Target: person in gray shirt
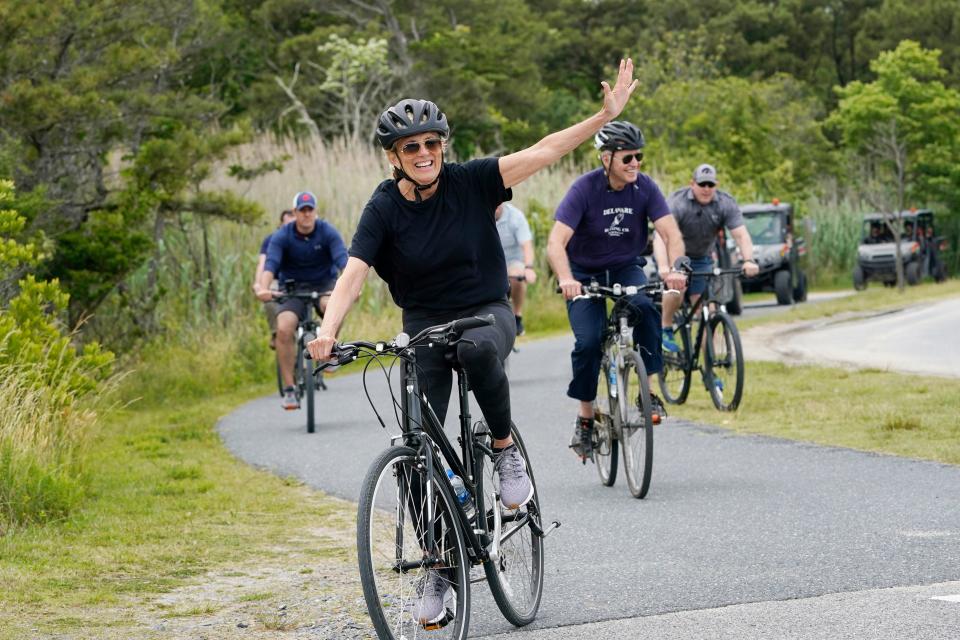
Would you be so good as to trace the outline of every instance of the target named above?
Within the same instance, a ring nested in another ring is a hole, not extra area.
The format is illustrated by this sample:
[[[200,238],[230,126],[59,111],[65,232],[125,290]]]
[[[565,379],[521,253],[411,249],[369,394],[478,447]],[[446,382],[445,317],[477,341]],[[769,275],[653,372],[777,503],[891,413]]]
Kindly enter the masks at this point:
[[[759,267],[753,259],[753,246],[737,202],[730,194],[717,189],[717,171],[711,164],[701,164],[695,169],[690,185],[677,190],[668,197],[667,204],[681,231],[687,255],[694,271],[702,271],[714,268],[712,250],[719,230],[726,227],[734,239],[744,260],[743,269],[745,275],[750,278],[758,273]],[[663,295],[662,340],[664,351],[679,352],[671,327],[672,318],[682,302],[679,294]],[[661,276],[670,270],[663,241],[655,233],[654,238],[654,253]],[[692,277],[687,289],[692,302],[696,302],[706,287],[706,277]]]
[[[522,312],[527,284],[536,282],[536,274],[534,270],[534,250],[531,232],[523,211],[505,201],[495,211],[496,224],[505,256],[510,287],[510,296],[515,316],[517,336],[525,333],[522,319]]]

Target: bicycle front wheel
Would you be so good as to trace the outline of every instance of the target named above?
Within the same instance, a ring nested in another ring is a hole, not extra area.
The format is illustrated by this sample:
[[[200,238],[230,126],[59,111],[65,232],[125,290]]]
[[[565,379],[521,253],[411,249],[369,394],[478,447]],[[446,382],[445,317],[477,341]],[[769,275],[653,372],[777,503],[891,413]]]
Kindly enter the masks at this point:
[[[610,364],[609,357],[605,355],[599,372],[597,394],[593,404],[594,414],[594,430],[593,459],[598,471],[603,486],[613,486],[616,480],[618,468],[618,457],[619,443],[617,439],[617,430],[619,426],[619,412],[616,397],[611,392],[609,373]]]
[[[624,362],[620,377],[620,393],[625,411],[621,419],[621,433],[622,437],[624,465],[629,489],[635,498],[642,499],[647,495],[652,477],[653,446],[652,410],[649,386],[646,370],[641,358],[635,351],[626,351],[624,355]]]
[[[724,411],[736,410],[742,398],[744,379],[744,367],[741,341],[735,324],[727,314],[719,312],[711,317],[708,325],[705,381],[713,402],[717,409]]]
[[[692,373],[690,366],[691,348],[691,341],[689,328],[682,324],[674,324],[674,331],[675,341],[679,347],[679,352],[663,351],[663,369],[658,375],[659,385],[664,398],[668,403],[681,405],[686,401],[690,388]]]
[[[304,340],[298,344],[298,368],[300,372],[300,382],[303,396],[305,396],[306,412],[306,425],[308,433],[315,433],[315,402],[316,386],[314,378],[312,362],[304,357],[304,351],[307,340]]]
[[[463,533],[455,515],[454,499],[446,483],[435,477],[428,479],[415,451],[409,447],[399,446],[387,449],[370,466],[363,483],[358,507],[357,544],[361,583],[368,611],[379,638],[385,640],[399,640],[409,638],[430,638],[462,640],[467,637],[470,605],[469,586],[469,559]],[[420,594],[438,574],[444,583],[442,618],[434,622],[422,622]]]
[[[515,626],[525,626],[535,619],[542,596],[544,559],[543,554],[543,538],[533,530],[543,531],[543,518],[534,476],[527,451],[516,427],[512,427],[511,434],[526,463],[527,472],[534,489],[533,498],[519,510],[509,510],[500,503],[492,460],[486,456],[478,456],[483,466],[481,491],[483,512],[486,518],[486,527],[492,537],[495,533],[496,517],[493,510],[498,510],[501,526],[499,538],[499,556],[484,562],[484,568],[492,595],[504,617]]]

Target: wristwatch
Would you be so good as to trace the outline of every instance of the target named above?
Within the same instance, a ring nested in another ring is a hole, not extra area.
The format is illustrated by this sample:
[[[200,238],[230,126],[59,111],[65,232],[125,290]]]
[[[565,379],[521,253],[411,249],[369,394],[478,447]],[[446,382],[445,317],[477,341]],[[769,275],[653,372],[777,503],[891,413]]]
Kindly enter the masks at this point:
[[[532,270],[534,269],[534,265],[530,264],[525,264],[525,269],[529,269]]]

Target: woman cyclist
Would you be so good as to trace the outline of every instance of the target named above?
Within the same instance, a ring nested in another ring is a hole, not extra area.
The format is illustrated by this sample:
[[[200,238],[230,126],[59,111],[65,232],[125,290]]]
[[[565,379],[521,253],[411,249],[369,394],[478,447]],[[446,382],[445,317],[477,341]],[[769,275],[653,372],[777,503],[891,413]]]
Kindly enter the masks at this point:
[[[512,440],[509,387],[502,363],[512,350],[516,327],[512,310],[505,297],[508,285],[505,262],[494,215],[497,205],[512,198],[511,188],[573,150],[621,112],[635,88],[632,59],[620,61],[618,77],[613,88],[601,81],[604,97],[602,110],[567,129],[548,135],[533,146],[500,158],[483,158],[460,164],[443,162],[449,125],[444,114],[429,100],[406,99],[387,109],[379,118],[376,135],[393,169],[393,179],[380,183],[366,205],[351,244],[347,264],[332,293],[317,338],[307,345],[314,360],[328,360],[345,316],[357,298],[371,266],[387,284],[395,303],[403,309],[403,331],[413,335],[425,328],[464,317],[494,314],[495,325],[465,331],[456,356],[467,374],[478,405],[493,436],[502,503],[508,508],[519,508],[534,495],[522,456]],[[451,390],[452,374],[442,350],[423,348],[416,353],[429,403],[443,423]],[[426,624],[442,616],[444,596],[449,585],[438,570],[429,570],[419,588],[418,619]]]

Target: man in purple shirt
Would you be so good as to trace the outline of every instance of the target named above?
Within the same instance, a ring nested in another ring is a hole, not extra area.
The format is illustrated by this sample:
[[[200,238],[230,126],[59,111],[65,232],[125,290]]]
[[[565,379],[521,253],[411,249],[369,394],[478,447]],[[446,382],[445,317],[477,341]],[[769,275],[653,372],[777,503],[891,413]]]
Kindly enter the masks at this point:
[[[572,355],[573,377],[566,395],[580,401],[574,436],[570,445],[584,462],[591,456],[594,417],[592,404],[596,396],[602,356],[602,336],[606,323],[605,304],[600,300],[574,300],[582,291],[581,284],[596,279],[601,286],[645,284],[641,254],[647,243],[648,224],[652,222],[659,235],[665,240],[671,261],[685,260],[682,236],[659,188],[651,178],[639,171],[645,141],[639,129],[629,122],[616,121],[606,124],[594,138],[603,168],[586,173],[575,181],[557,208],[554,225],[548,240],[547,254],[567,303],[568,315],[576,340]],[[653,378],[662,368],[659,314],[648,295],[638,294],[630,302],[640,309],[639,322],[634,328],[634,340],[653,384]],[[673,271],[664,277],[668,288],[682,290],[687,279],[680,271]],[[654,423],[666,414],[661,400],[653,394]]]

